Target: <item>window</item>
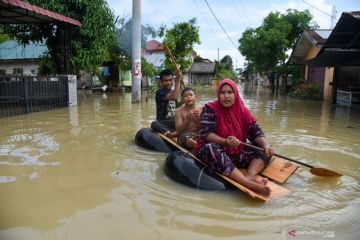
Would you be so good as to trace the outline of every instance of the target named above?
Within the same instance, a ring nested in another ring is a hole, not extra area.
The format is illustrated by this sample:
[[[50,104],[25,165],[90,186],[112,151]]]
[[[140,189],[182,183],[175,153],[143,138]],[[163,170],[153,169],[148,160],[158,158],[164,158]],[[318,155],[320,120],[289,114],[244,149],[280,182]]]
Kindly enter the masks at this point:
[[[6,74],[6,70],[2,69],[0,69],[0,75],[5,75]]]
[[[23,69],[21,68],[14,68],[13,70],[13,74],[16,75],[22,75],[23,73]]]

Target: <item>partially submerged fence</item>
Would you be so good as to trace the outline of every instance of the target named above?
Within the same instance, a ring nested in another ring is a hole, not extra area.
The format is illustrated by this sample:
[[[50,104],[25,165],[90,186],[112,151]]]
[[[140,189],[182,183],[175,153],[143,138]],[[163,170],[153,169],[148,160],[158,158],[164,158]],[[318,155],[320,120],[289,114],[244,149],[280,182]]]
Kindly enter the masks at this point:
[[[343,106],[351,107],[352,104],[359,104],[360,102],[360,91],[347,91],[337,90],[337,104]]]
[[[68,106],[69,101],[68,96],[68,76],[48,77],[18,76],[0,75],[0,117],[5,117],[36,112],[49,110]]]

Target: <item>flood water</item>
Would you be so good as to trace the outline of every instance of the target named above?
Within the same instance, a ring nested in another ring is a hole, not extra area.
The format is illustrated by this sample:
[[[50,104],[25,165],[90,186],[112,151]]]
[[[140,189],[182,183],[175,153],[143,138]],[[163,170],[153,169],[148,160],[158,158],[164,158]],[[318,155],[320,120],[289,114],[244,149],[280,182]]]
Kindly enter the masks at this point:
[[[273,97],[269,92],[259,88],[240,85],[240,92],[246,104],[257,118],[268,139],[278,153],[318,167],[323,167],[345,174],[339,179],[312,176],[308,168],[301,167],[283,186],[291,190],[291,194],[264,203],[253,199],[238,190],[212,192],[193,189],[173,181],[164,174],[163,168],[166,154],[150,151],[134,145],[134,136],[141,127],[148,127],[155,118],[155,103],[152,95],[140,104],[131,104],[131,94],[108,93],[104,96],[100,93],[80,93],[78,97],[79,106],[51,111],[0,119],[0,240],[65,239],[173,239],[305,239],[360,239],[360,110],[330,106],[326,103],[300,100],[283,97]],[[214,90],[209,88],[201,90],[200,102],[204,103],[215,98]],[[292,237],[289,232],[297,236]]]

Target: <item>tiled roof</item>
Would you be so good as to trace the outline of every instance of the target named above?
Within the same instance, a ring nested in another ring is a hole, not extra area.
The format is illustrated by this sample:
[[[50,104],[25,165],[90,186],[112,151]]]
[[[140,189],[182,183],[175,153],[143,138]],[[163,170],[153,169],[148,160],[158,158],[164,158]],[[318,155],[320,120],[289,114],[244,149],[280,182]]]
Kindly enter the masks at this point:
[[[149,51],[163,51],[164,49],[163,44],[155,40],[151,40],[146,42],[146,50]]]
[[[65,16],[45,9],[35,5],[30,4],[21,0],[0,0],[0,23],[8,24],[25,23],[53,22],[59,22],[57,21],[66,22],[77,26],[81,26],[81,23],[77,20]]]

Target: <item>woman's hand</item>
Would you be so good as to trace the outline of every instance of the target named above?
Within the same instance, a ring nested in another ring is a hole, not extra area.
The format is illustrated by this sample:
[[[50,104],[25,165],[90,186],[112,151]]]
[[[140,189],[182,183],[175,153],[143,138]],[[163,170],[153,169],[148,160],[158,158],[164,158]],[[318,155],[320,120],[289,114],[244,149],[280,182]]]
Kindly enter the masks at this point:
[[[267,157],[271,157],[273,156],[275,152],[272,148],[271,145],[267,144],[263,147],[266,157],[267,155]]]
[[[240,141],[240,140],[233,136],[229,136],[226,138],[226,142],[227,146],[234,147],[239,146],[241,142]]]

